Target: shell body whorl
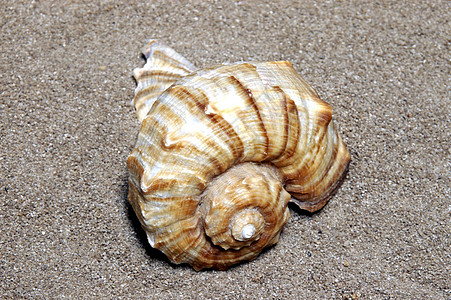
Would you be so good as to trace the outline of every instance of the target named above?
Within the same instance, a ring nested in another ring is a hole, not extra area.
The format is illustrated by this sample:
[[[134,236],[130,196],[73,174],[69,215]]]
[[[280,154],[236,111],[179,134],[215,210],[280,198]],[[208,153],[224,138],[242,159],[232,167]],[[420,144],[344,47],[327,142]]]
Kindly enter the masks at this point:
[[[148,236],[150,244],[164,253],[175,263],[187,262],[196,269],[209,268],[224,269],[241,261],[254,259],[264,248],[277,242],[280,233],[289,216],[287,205],[290,199],[303,209],[315,211],[324,206],[344,176],[350,157],[332,122],[332,110],[298,74],[289,62],[261,62],[224,65],[198,70],[173,50],[152,40],[144,53],[148,61],[143,68],[135,70],[135,77],[138,83],[134,101],[142,126],[136,145],[127,162],[130,171],[129,186],[129,200]]]

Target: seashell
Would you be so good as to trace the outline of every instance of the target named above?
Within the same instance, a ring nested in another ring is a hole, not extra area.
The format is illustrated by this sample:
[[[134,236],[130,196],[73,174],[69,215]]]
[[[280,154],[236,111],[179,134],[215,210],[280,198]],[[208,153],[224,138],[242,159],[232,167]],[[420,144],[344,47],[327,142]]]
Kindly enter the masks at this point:
[[[225,64],[199,70],[172,49],[156,41],[150,41],[144,51],[147,63],[133,72],[137,85],[133,102],[142,125],[135,147],[127,161],[130,173],[128,198],[146,232],[151,246],[162,251],[173,263],[188,263],[198,270],[205,268],[226,269],[234,264],[256,258],[263,249],[277,243],[281,231],[289,216],[288,202],[295,202],[301,209],[313,212],[322,209],[345,176],[350,156],[332,121],[332,109],[296,72],[291,64],[285,61]]]

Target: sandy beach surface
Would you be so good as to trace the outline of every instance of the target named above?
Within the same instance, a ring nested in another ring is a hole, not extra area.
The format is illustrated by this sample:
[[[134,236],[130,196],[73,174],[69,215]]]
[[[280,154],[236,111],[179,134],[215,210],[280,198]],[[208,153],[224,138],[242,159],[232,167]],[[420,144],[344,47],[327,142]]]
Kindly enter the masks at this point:
[[[451,299],[451,130],[450,69],[451,1],[219,1],[30,1],[2,0],[0,7],[0,298],[11,299],[31,298],[36,299],[90,298],[113,299]],[[310,215],[294,209],[277,245],[266,250],[254,261],[241,264],[226,271],[195,271],[188,265],[172,265],[164,255],[150,247],[135,215],[127,201],[128,173],[125,162],[135,143],[139,125],[131,101],[136,86],[131,70],[144,64],[140,51],[150,37],[160,39],[200,67],[226,62],[288,60],[333,108],[335,122],[352,156],[348,175],[338,192],[321,211]]]

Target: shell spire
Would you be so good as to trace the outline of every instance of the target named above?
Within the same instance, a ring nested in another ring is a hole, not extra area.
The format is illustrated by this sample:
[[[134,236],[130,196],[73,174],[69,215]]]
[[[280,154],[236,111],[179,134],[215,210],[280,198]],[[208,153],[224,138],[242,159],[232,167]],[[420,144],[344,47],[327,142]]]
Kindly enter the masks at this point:
[[[349,154],[332,121],[332,109],[296,72],[291,64],[285,61],[241,63],[215,66],[198,70],[173,50],[152,40],[145,52],[147,62],[144,68],[135,70],[135,77],[138,83],[134,100],[142,125],[135,147],[127,161],[130,173],[128,198],[146,232],[150,245],[160,250],[174,263],[189,263],[197,270],[205,268],[226,269],[237,263],[256,258],[264,248],[277,243],[282,229],[289,217],[288,202],[293,202],[303,209],[313,212],[323,207],[343,180],[350,160]],[[164,72],[167,76],[162,80],[154,74]]]

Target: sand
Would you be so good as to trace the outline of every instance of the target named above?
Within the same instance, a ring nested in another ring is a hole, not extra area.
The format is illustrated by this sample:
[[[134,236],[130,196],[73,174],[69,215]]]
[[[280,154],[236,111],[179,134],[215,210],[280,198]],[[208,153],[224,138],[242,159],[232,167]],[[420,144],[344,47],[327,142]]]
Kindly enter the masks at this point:
[[[4,1],[0,2],[0,139],[0,298],[212,299],[451,299],[451,233],[450,66],[451,6],[449,1],[320,1],[241,2],[233,1],[146,1],[130,4],[126,1]],[[149,38],[159,38],[200,67],[217,63],[256,60],[288,60],[334,109],[334,118],[352,156],[348,175],[340,190],[322,210],[314,214],[293,210],[278,244],[264,252],[255,260],[224,271],[194,271],[189,265],[173,265],[159,252],[150,247],[126,198],[128,188],[126,160],[134,145],[140,125],[130,104],[135,86],[131,71],[144,63],[139,51]]]

